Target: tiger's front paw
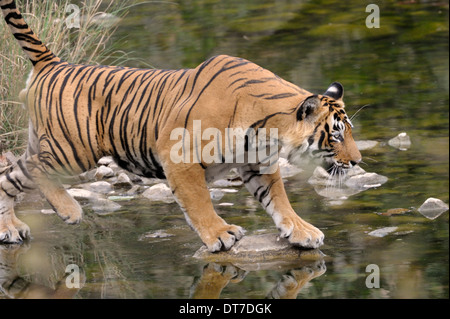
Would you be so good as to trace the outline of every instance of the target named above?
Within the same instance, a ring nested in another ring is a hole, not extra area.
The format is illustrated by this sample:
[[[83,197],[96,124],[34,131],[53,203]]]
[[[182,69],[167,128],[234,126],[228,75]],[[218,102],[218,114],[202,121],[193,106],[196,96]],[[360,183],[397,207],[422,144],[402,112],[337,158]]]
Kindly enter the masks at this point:
[[[299,246],[306,248],[317,248],[323,245],[324,236],[323,232],[309,223],[296,216],[296,218],[289,218],[285,217],[278,227],[280,231],[280,236],[288,239],[289,242],[294,245]]]
[[[211,227],[200,234],[200,236],[210,252],[216,252],[222,250],[229,250],[235,243],[243,237],[245,232],[243,228],[239,226],[226,224],[219,227]]]
[[[13,224],[15,228],[18,232],[23,241],[31,237],[31,232],[29,226],[23,222],[18,219],[17,217],[13,216]]]
[[[15,216],[13,211],[9,211],[10,216],[8,218],[4,218],[0,214],[0,244],[17,244],[22,242],[30,237],[30,230],[29,226],[22,222]]]
[[[68,225],[73,225],[78,224],[81,222],[82,218],[82,211],[80,210],[81,211],[73,212],[69,215],[62,217],[65,223],[70,224]]]
[[[24,239],[26,239],[29,234],[29,229],[22,232],[22,237],[21,234],[21,230],[16,229],[13,225],[9,225],[7,226],[3,226],[0,230],[0,243],[3,244],[18,244],[22,243]]]
[[[56,210],[57,213],[60,218],[66,223],[72,225],[79,224],[81,221],[83,216],[82,209],[78,204],[74,204],[76,205],[68,205],[71,206],[61,211],[60,210]]]

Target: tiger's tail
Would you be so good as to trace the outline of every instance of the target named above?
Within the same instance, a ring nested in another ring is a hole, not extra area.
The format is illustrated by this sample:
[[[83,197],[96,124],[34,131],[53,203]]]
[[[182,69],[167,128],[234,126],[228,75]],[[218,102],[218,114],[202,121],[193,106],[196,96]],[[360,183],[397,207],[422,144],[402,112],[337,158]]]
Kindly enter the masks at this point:
[[[30,28],[17,8],[14,0],[0,0],[0,6],[5,20],[12,32],[14,36],[35,67],[45,65],[54,62],[59,62],[60,60],[56,55],[43,44]]]

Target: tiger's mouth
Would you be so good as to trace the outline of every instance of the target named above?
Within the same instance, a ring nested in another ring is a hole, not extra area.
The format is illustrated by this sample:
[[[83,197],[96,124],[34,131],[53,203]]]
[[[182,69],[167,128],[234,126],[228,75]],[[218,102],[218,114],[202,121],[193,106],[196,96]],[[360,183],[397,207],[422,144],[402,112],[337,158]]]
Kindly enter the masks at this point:
[[[349,169],[353,168],[352,164],[348,163],[348,164],[341,162],[338,161],[333,158],[328,159],[321,161],[323,162],[319,165],[323,168],[332,176],[341,176],[346,175]]]
[[[349,170],[353,167],[359,163],[351,161],[346,163],[335,158],[335,153],[331,150],[318,150],[312,147],[308,144],[304,144],[299,147],[289,150],[287,159],[290,163],[294,165],[299,167],[305,163],[313,163],[325,169],[330,175],[330,177],[337,176],[345,176]]]

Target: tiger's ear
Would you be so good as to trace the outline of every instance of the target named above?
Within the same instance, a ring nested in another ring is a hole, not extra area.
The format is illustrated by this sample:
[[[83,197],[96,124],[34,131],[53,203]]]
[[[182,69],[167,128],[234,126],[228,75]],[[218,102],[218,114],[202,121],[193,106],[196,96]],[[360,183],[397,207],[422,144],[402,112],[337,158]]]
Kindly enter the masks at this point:
[[[343,98],[344,93],[344,89],[342,85],[338,82],[333,82],[329,87],[325,93],[323,95],[329,96],[330,97],[335,100],[339,100]]]
[[[308,97],[300,104],[300,105],[297,111],[297,121],[301,121],[309,117],[316,112],[316,111],[321,105],[320,99],[319,99],[317,95],[313,95]]]

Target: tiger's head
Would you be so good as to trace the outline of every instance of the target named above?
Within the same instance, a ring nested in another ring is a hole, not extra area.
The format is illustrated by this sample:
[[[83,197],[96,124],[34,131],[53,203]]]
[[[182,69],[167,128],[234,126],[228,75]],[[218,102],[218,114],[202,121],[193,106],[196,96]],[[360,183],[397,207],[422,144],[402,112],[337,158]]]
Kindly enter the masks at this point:
[[[300,145],[293,146],[292,143],[288,148],[288,161],[297,165],[307,155],[315,159],[320,159],[323,166],[332,174],[339,173],[356,165],[360,162],[362,158],[354,140],[352,134],[352,125],[344,109],[345,105],[342,99],[344,92],[343,86],[339,83],[333,82],[323,95],[313,95],[308,97],[299,104],[297,111],[297,119],[296,130],[303,141]]]

